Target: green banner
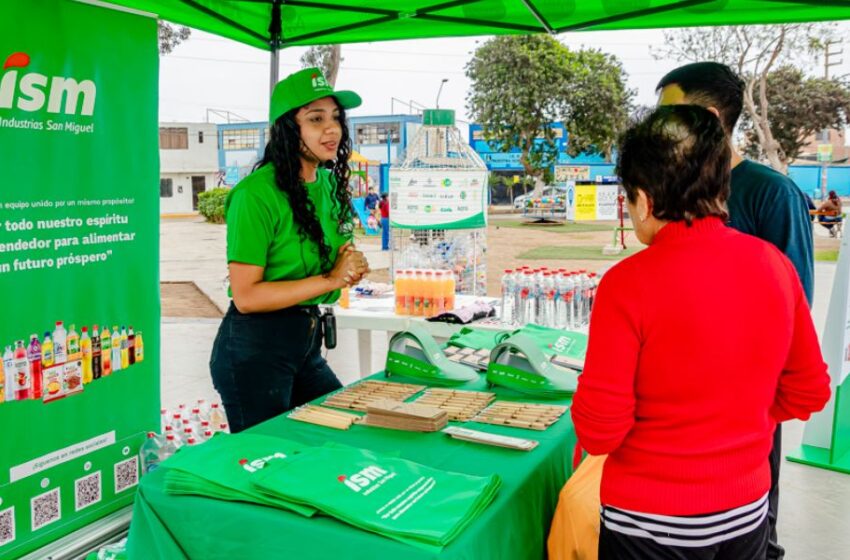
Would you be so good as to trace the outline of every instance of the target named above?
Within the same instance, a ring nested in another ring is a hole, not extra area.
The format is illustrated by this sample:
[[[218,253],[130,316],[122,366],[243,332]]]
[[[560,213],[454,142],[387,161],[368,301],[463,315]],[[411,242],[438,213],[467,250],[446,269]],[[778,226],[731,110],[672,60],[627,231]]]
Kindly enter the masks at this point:
[[[3,185],[0,189],[0,305],[0,351],[4,351],[0,419],[0,558],[15,557],[36,549],[132,502],[139,476],[138,450],[146,431],[159,427],[159,359],[157,89],[157,28],[155,19],[66,0],[36,0],[6,3],[0,23],[2,42],[0,77],[0,151],[3,155]]]

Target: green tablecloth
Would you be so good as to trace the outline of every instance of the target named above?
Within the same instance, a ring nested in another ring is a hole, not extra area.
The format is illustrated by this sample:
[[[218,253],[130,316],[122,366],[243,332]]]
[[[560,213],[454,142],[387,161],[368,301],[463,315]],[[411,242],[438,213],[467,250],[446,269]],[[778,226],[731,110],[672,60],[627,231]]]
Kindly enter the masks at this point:
[[[310,445],[319,445],[332,441],[398,456],[435,468],[474,475],[499,474],[503,483],[494,502],[450,544],[436,554],[357,529],[327,517],[304,518],[286,511],[244,503],[226,502],[191,496],[169,496],[163,491],[163,469],[152,472],[141,479],[135,503],[128,544],[129,558],[138,560],[169,559],[289,559],[298,560],[327,559],[368,560],[396,558],[410,560],[437,558],[444,559],[520,560],[544,558],[546,539],[560,489],[571,473],[571,459],[575,436],[568,412],[546,432],[472,423],[463,424],[469,428],[538,440],[541,444],[530,453],[458,441],[440,433],[421,434],[355,425],[348,431],[340,431],[278,417],[253,428],[254,433],[283,437]],[[528,401],[526,396],[496,388],[500,399]],[[483,380],[462,387],[482,390],[486,389]],[[568,404],[568,401],[544,401],[548,404]],[[397,381],[417,381],[393,377]],[[381,374],[373,379],[385,379]]]

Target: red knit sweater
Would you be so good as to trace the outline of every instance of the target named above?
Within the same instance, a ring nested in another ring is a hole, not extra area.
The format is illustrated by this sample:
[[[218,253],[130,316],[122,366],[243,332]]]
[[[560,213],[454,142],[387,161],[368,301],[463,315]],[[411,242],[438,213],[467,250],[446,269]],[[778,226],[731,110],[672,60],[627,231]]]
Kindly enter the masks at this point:
[[[772,245],[727,227],[717,218],[705,218],[688,227],[684,222],[670,223],[659,231],[650,247],[614,266],[602,279],[594,305],[586,363],[572,405],[572,416],[580,444],[591,454],[610,454],[605,464],[601,489],[601,503],[629,510],[670,515],[699,515],[729,509],[755,501],[768,491],[770,483],[768,459],[775,423],[794,418],[805,419],[825,405],[830,394],[829,379],[801,285],[791,262]]]

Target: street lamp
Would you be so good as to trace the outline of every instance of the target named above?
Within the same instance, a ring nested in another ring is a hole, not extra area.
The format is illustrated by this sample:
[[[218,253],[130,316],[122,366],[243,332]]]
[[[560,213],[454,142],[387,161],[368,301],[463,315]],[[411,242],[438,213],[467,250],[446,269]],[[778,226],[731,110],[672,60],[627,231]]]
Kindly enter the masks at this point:
[[[440,96],[443,86],[448,80],[447,78],[443,78],[440,85],[436,99],[436,108],[439,109],[439,100]]]

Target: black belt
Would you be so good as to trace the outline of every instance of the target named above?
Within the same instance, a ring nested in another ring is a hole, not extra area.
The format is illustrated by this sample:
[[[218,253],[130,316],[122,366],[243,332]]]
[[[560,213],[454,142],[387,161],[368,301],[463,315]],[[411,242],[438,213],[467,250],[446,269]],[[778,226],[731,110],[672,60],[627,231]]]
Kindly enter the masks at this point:
[[[240,312],[232,301],[231,301],[228,314],[235,315],[246,315],[269,316],[284,316],[304,314],[315,316],[320,316],[320,310],[318,305],[297,305],[282,309],[268,312],[254,313],[245,314]]]

